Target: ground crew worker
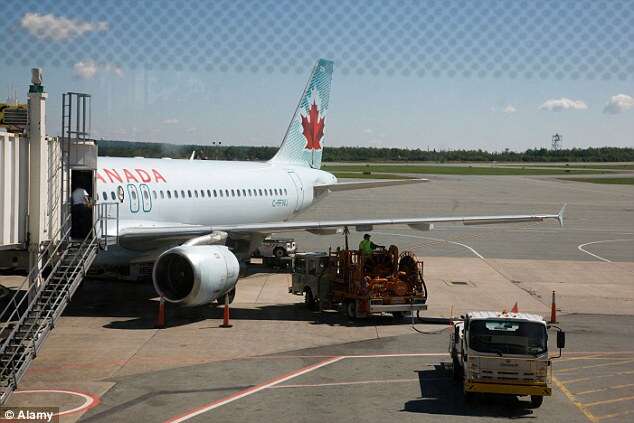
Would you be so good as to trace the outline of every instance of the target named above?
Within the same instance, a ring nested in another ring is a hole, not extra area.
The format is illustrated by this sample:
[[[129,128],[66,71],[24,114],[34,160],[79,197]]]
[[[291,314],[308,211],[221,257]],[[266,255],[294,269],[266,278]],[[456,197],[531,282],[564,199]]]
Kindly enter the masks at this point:
[[[71,228],[71,237],[77,239],[82,239],[86,237],[89,231],[90,225],[90,210],[91,204],[88,192],[83,187],[77,187],[72,193],[71,201],[72,205]]]
[[[371,256],[373,252],[376,248],[381,247],[380,245],[377,245],[373,243],[370,239],[370,235],[369,234],[365,234],[362,241],[360,242],[359,247],[359,251],[365,256]]]

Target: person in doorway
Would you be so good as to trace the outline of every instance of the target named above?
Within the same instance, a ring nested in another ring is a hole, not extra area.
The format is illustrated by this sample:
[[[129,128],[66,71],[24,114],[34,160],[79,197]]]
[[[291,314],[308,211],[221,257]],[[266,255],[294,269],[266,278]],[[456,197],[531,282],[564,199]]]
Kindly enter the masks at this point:
[[[77,239],[82,239],[86,237],[90,228],[90,211],[91,203],[89,194],[83,187],[78,187],[72,192],[71,201],[72,206],[71,227],[71,237]]]

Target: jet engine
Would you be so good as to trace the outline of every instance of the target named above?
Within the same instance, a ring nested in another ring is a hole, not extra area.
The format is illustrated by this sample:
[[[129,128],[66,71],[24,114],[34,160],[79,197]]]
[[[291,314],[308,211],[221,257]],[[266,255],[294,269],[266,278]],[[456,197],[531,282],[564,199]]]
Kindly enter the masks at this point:
[[[212,245],[183,245],[168,250],[159,256],[153,267],[153,282],[156,292],[170,302],[191,306],[206,304],[223,295],[234,288],[239,276],[240,267],[237,258],[226,246]]]

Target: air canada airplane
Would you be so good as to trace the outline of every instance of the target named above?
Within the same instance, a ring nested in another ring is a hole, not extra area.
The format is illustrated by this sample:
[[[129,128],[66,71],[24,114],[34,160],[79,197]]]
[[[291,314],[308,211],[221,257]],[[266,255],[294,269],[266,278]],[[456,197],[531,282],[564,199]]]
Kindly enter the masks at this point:
[[[317,234],[333,234],[348,228],[369,232],[374,226],[399,224],[426,231],[435,223],[455,222],[467,225],[535,221],[555,219],[562,223],[564,209],[558,214],[536,214],[458,217],[427,217],[368,219],[346,219],[330,221],[288,221],[331,192],[427,182],[424,179],[385,181],[339,182],[335,176],[320,169],[326,130],[333,62],[321,59],[315,65],[292,118],[280,148],[273,158],[266,162],[250,162],[99,157],[98,162],[96,190],[97,203],[119,203],[119,222],[108,221],[108,234],[117,234],[118,245],[98,255],[97,265],[118,266],[133,263],[153,263],[153,280],[156,291],[168,301],[185,305],[199,305],[208,303],[228,293],[233,294],[240,270],[240,260],[245,260],[266,236],[275,232],[304,230]]]

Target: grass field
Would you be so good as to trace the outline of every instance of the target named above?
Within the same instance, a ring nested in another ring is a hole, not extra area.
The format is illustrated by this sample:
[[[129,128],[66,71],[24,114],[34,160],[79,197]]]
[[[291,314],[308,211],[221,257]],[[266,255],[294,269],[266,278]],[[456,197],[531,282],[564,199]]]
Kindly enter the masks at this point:
[[[369,174],[365,174],[358,172],[342,172],[334,171],[333,174],[338,178],[363,179],[416,179],[415,177],[403,175],[395,174],[383,173]]]
[[[559,179],[571,181],[591,183],[604,184],[613,184],[630,185],[634,185],[634,177],[623,177],[619,178],[561,178]]]
[[[525,167],[515,166],[516,167],[482,166],[442,166],[420,165],[326,165],[322,167],[323,170],[336,173],[351,173],[366,174],[360,177],[372,178],[380,178],[379,174],[431,174],[454,175],[555,175],[578,174],[602,174],[608,172],[598,169],[563,169],[559,168],[549,169],[533,168],[529,166]]]
[[[606,170],[621,171],[634,171],[634,164],[593,164],[573,163],[565,164],[559,163],[555,164],[551,163],[532,163],[528,164],[510,164],[507,166],[516,166],[539,167],[546,167],[565,168],[588,169]]]

